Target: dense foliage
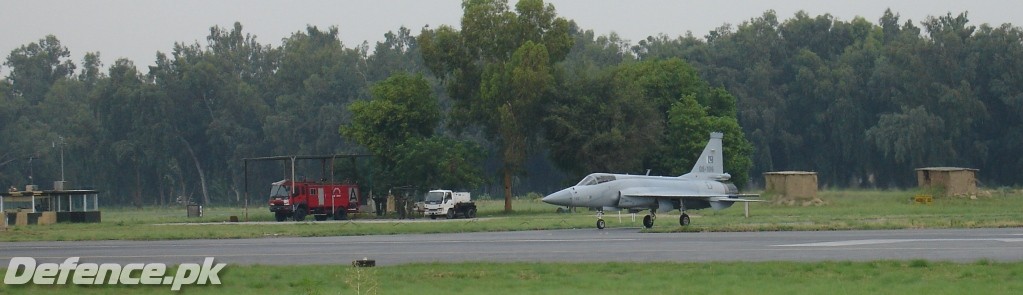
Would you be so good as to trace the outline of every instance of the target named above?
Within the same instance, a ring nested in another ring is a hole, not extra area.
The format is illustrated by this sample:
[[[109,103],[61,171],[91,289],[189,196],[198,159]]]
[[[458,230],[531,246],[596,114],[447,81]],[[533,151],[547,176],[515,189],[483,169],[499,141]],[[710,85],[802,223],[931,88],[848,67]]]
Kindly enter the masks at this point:
[[[373,189],[384,191],[394,187],[417,188],[423,190],[434,188],[464,189],[478,187],[483,181],[479,165],[484,159],[484,152],[472,142],[435,135],[434,131],[440,123],[440,109],[427,81],[422,75],[415,76],[399,73],[370,87],[373,99],[353,102],[348,106],[353,115],[352,122],[341,127],[340,133],[367,148],[375,158],[373,168],[376,179]]]
[[[912,186],[914,168],[925,166],[962,166],[980,169],[980,179],[987,185],[1018,185],[1023,160],[1023,46],[1023,29],[1009,25],[970,25],[966,14],[937,16],[914,23],[886,10],[876,24],[860,17],[846,22],[827,15],[811,16],[801,12],[783,21],[771,11],[736,26],[725,25],[703,36],[653,36],[632,44],[614,34],[599,37],[557,14],[553,6],[537,0],[522,0],[512,7],[505,1],[465,1],[461,28],[424,28],[417,37],[402,27],[374,46],[341,44],[338,28],[309,27],[284,39],[280,46],[263,45],[236,23],[232,28],[212,27],[204,45],[178,43],[170,53],[157,53],[156,64],[142,70],[125,58],[104,69],[98,53],[88,53],[79,64],[69,59],[70,51],[53,35],[11,51],[3,65],[7,76],[0,81],[0,183],[20,187],[31,182],[43,186],[61,178],[61,154],[65,177],[75,186],[103,189],[107,204],[168,204],[181,195],[203,202],[238,203],[244,198],[243,157],[298,154],[374,153],[369,175],[359,178],[378,190],[401,185],[474,187],[480,183],[488,193],[548,192],[591,172],[642,173],[678,175],[688,171],[711,131],[725,131],[726,169],[738,184],[757,183],[761,172],[781,170],[816,170],[824,186]],[[266,179],[281,176],[278,168],[249,171]],[[261,199],[266,183],[250,184],[255,199]]]
[[[875,25],[862,18],[842,22],[827,14],[813,17],[801,12],[781,22],[771,10],[734,28],[725,25],[702,38],[692,36],[647,38],[631,49],[641,59],[682,58],[693,64],[712,85],[721,85],[738,99],[739,121],[755,147],[753,175],[774,170],[816,170],[823,184],[839,186],[905,186],[914,184],[913,168],[932,166],[955,166],[980,168],[980,179],[988,185],[1011,185],[1019,183],[1023,134],[1023,30],[1010,24],[970,26],[966,13],[931,17],[915,24],[887,9]]]

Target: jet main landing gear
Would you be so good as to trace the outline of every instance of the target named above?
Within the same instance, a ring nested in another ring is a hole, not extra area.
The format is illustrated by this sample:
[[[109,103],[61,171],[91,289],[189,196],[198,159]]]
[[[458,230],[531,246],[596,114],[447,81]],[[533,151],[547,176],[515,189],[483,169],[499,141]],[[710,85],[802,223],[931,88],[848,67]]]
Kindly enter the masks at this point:
[[[643,217],[643,223],[644,227],[649,228],[651,228],[653,225],[653,219],[650,214]]]

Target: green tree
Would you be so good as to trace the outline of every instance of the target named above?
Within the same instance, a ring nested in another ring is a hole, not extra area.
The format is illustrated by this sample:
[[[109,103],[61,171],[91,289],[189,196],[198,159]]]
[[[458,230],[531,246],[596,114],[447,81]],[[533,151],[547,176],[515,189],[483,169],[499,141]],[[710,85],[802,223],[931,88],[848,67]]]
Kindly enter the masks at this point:
[[[717,116],[709,112],[714,108],[702,106],[693,95],[686,95],[672,105],[667,117],[667,140],[669,147],[669,160],[673,162],[671,175],[680,175],[688,172],[700,155],[711,132],[721,132],[725,134],[722,141],[725,158],[724,170],[732,175],[731,180],[741,187],[749,181],[749,172],[752,165],[751,156],[754,148],[746,139],[737,121],[734,113]],[[721,89],[715,89],[715,96],[720,96],[717,100],[735,99]]]
[[[738,125],[735,98],[723,89],[711,87],[697,75],[696,70],[678,58],[627,63],[603,70],[602,74],[586,76],[575,85],[569,83],[545,120],[545,139],[549,146],[551,157],[558,166],[576,176],[597,171],[607,171],[623,173],[642,173],[646,168],[657,174],[680,175],[690,170],[712,131],[725,131],[726,167],[740,185],[746,182],[751,164],[749,157],[753,150]]]
[[[9,82],[6,78],[0,81],[0,133],[6,140],[0,141],[0,179],[7,180],[11,180],[15,176],[7,176],[5,168],[10,167],[22,156],[20,152],[12,148],[12,138],[18,138],[9,127],[20,117],[20,113],[27,107],[27,103],[19,96],[14,95]],[[8,181],[13,184],[17,182]]]
[[[459,140],[443,136],[433,136],[424,138],[412,138],[402,143],[395,148],[394,171],[398,184],[406,184],[414,187],[426,188],[472,189],[485,182],[479,167],[486,156],[481,148],[469,141]]]
[[[882,115],[877,125],[866,131],[867,138],[880,148],[886,157],[890,157],[900,164],[906,164],[910,167],[922,167],[931,163],[939,163],[945,159],[949,159],[954,157],[950,148],[951,142],[946,140],[934,140],[942,137],[945,121],[940,117],[929,113],[923,106],[910,109],[905,109],[900,113]]]
[[[463,13],[460,32],[446,25],[435,30],[424,29],[418,38],[427,67],[436,75],[444,78],[448,93],[454,101],[451,124],[456,127],[478,126],[498,146],[502,164],[501,173],[503,178],[506,212],[511,212],[512,176],[524,173],[522,166],[529,149],[535,145],[540,120],[544,117],[544,105],[551,100],[554,80],[553,64],[564,59],[572,45],[573,40],[569,34],[570,22],[557,16],[554,7],[539,0],[524,0],[517,3],[513,13],[505,0],[463,1]]]
[[[334,27],[324,30],[311,26],[304,32],[296,32],[282,43],[279,61],[268,86],[267,91],[272,99],[272,110],[264,122],[264,131],[276,154],[319,154],[354,149],[352,145],[343,142],[336,129],[351,117],[346,106],[364,95],[363,90],[368,82],[364,70],[366,48],[347,48],[340,42],[338,29]]]
[[[1023,68],[1023,29],[1007,24],[996,27],[983,24],[976,31],[971,39],[969,52],[973,52],[977,60],[976,80],[969,83],[975,87],[976,95],[983,103],[990,116],[987,120],[980,120],[974,129],[986,150],[984,159],[977,167],[999,184],[1010,184],[1017,183],[1023,163],[1023,159],[1013,156],[1023,153],[1023,76],[1014,74],[1018,69]],[[972,151],[979,154],[983,151]]]
[[[53,149],[47,144],[45,149],[41,143],[55,143],[64,132],[55,131],[54,128],[68,129],[69,125],[58,125],[54,122],[79,110],[71,109],[72,105],[46,107],[50,104],[44,102],[50,97],[59,96],[73,100],[82,96],[84,90],[71,80],[74,74],[75,64],[68,59],[70,52],[55,36],[49,35],[44,38],[15,49],[7,57],[3,65],[9,68],[8,76],[0,81],[0,133],[0,137],[5,138],[0,143],[0,178],[14,184],[42,183],[49,179],[59,179],[59,173],[49,172],[58,170],[49,168],[59,166],[59,157],[51,157]],[[41,113],[55,109],[59,113]],[[27,179],[31,170],[34,180]],[[55,87],[55,94],[48,94]],[[4,170],[13,171],[8,175]],[[22,171],[12,172],[22,167]]]
[[[384,191],[394,187],[410,185],[421,188],[439,187],[458,188],[474,187],[482,182],[478,168],[483,156],[479,148],[467,142],[434,135],[434,131],[441,119],[440,108],[427,80],[421,75],[414,76],[403,73],[398,73],[371,87],[372,100],[353,102],[349,107],[353,115],[351,123],[340,127],[340,134],[366,147],[376,158],[373,188]]]
[[[11,90],[23,97],[31,104],[39,103],[44,97],[51,85],[61,78],[68,78],[73,75],[76,67],[68,58],[71,52],[65,47],[59,41],[54,35],[49,35],[39,41],[24,45],[12,51],[3,64],[11,69],[7,79],[11,84]]]
[[[162,119],[158,112],[164,108],[156,105],[154,88],[146,83],[143,75],[138,72],[131,60],[119,59],[109,69],[108,78],[102,81],[91,95],[90,100],[95,106],[96,117],[102,127],[99,135],[100,145],[108,148],[96,150],[96,157],[107,160],[103,168],[123,172],[118,174],[110,174],[99,180],[103,183],[115,185],[108,190],[115,196],[131,195],[130,203],[137,207],[143,206],[144,182],[148,182],[149,172],[156,160],[165,155],[157,153],[156,142],[151,141],[153,136],[165,133],[155,121]]]
[[[162,53],[157,54],[156,67],[151,68],[149,76],[159,88],[159,99],[167,104],[165,112],[175,115],[162,118],[167,127],[165,137],[158,140],[169,147],[168,156],[152,173],[165,180],[158,184],[160,202],[166,202],[168,195],[185,194],[193,184],[198,187],[204,202],[210,202],[212,195],[226,196],[233,192],[235,201],[240,201],[243,182],[241,158],[270,154],[270,150],[263,134],[263,122],[271,110],[266,94],[276,64],[277,50],[257,43],[255,36],[244,33],[242,25],[236,22],[232,28],[211,27],[205,47],[199,44],[176,44],[170,57]],[[173,182],[178,185],[162,185]]]
[[[607,76],[587,81],[575,93],[567,93],[550,107],[549,114],[544,120],[545,138],[553,163],[576,178],[595,171],[606,171],[628,173],[642,171],[653,147],[657,146],[661,134],[664,129],[662,116],[657,110],[655,103],[645,98],[638,87],[630,87],[619,89],[611,87]]]
[[[354,102],[348,106],[353,115],[351,124],[342,126],[341,134],[358,142],[373,152],[385,155],[393,154],[394,147],[413,138],[424,138],[432,136],[436,127],[440,121],[440,110],[436,100],[433,96],[429,85],[422,75],[413,76],[403,73],[399,73],[371,87],[372,100]]]
[[[386,79],[394,74],[403,72],[412,73],[418,73],[426,71],[420,50],[417,41],[409,29],[403,26],[396,32],[390,31],[384,34],[384,41],[377,42],[372,54],[366,60],[369,81],[378,81]]]

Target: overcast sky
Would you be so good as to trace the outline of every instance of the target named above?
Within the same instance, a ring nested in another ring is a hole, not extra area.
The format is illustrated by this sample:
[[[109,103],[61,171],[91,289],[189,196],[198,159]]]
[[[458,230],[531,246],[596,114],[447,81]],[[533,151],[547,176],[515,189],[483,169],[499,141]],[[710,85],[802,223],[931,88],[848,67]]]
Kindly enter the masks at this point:
[[[405,26],[417,33],[425,25],[436,27],[442,24],[458,26],[461,14],[461,0],[398,1],[390,0],[341,1],[337,0],[274,1],[268,0],[185,0],[163,1],[113,0],[86,1],[68,0],[0,0],[0,50],[4,61],[13,49],[53,34],[71,51],[73,61],[79,65],[85,52],[100,52],[105,68],[119,58],[128,58],[141,68],[153,64],[156,51],[169,52],[175,42],[204,43],[211,26],[230,27],[236,21],[241,22],[245,32],[255,35],[260,43],[280,46],[280,40],[311,25],[322,27],[337,26],[343,43],[349,48],[368,40],[372,44],[383,39],[383,33]],[[556,7],[558,15],[576,21],[579,26],[603,34],[614,32],[633,43],[648,36],[662,34],[677,36],[690,31],[698,37],[725,23],[736,25],[773,8],[781,20],[788,19],[801,9],[813,16],[829,13],[846,22],[859,15],[875,24],[886,7],[901,15],[900,23],[910,19],[917,24],[928,16],[968,11],[973,25],[1011,23],[1018,27],[1023,21],[1023,1],[991,0],[968,1],[954,0],[911,1],[899,0],[820,1],[798,0],[776,1],[677,1],[655,0],[630,1],[590,0],[547,0]],[[6,75],[10,70],[0,66],[0,75]]]

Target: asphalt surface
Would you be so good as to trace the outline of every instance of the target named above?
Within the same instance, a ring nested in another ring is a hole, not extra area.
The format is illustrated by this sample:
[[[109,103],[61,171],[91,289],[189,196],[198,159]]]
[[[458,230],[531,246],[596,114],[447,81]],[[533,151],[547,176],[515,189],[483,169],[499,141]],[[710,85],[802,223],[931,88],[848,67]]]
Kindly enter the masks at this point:
[[[606,230],[586,229],[541,231],[371,236],[211,240],[137,241],[13,242],[0,243],[0,267],[6,267],[11,257],[33,257],[39,262],[60,262],[69,257],[81,257],[81,263],[201,263],[205,257],[214,257],[216,262],[232,264],[349,264],[354,260],[366,258],[376,260],[378,266],[421,262],[453,262],[464,261],[597,262],[612,261],[635,262],[772,261],[854,261],[924,259],[936,261],[970,262],[985,259],[993,261],[1023,261],[1023,228],[992,229],[900,230],[865,231],[765,232],[719,233],[640,233],[638,228],[615,228]]]

